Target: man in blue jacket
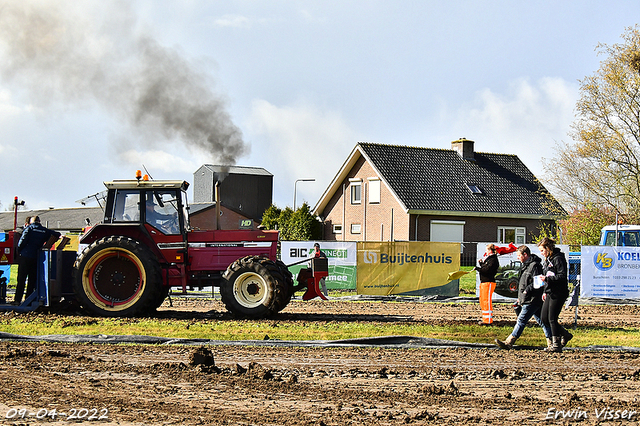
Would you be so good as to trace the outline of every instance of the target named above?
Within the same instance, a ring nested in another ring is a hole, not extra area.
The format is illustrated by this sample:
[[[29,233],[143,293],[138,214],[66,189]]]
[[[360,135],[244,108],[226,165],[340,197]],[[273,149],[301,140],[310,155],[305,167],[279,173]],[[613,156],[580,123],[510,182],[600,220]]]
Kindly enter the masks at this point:
[[[59,238],[61,234],[59,232],[48,229],[40,224],[40,219],[37,215],[31,218],[31,224],[25,228],[18,243],[18,250],[19,256],[16,292],[13,304],[17,305],[21,304],[26,282],[28,281],[26,294],[27,298],[35,289],[37,281],[37,261],[39,251],[52,236]]]

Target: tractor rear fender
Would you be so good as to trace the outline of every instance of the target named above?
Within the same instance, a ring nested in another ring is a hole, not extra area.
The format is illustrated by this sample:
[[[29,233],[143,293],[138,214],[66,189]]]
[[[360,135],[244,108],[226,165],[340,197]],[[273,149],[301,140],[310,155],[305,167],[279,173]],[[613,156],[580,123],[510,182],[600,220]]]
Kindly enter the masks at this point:
[[[190,273],[199,274],[218,271],[223,272],[237,260],[247,256],[257,256],[267,258],[276,261],[277,257],[278,233],[273,231],[251,230],[209,230],[205,231],[194,231],[187,233],[188,245],[188,260]]]
[[[119,236],[126,237],[139,242],[149,248],[156,256],[161,263],[170,263],[159,248],[144,225],[135,223],[129,224],[100,224],[92,226],[87,233],[80,237],[79,243],[89,245],[103,238],[111,236]]]

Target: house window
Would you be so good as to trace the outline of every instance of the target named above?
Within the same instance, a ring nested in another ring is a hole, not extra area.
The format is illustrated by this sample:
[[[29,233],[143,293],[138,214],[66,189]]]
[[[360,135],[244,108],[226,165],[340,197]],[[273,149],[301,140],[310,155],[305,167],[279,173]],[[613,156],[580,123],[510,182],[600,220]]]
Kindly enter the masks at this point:
[[[342,234],[342,225],[340,224],[334,224],[333,227],[333,233],[336,234]]]
[[[379,178],[369,178],[368,198],[369,204],[376,204],[380,203],[381,199],[381,182]]]
[[[466,185],[469,190],[472,194],[478,195],[482,195],[483,193],[482,189],[476,184],[472,184],[468,183]]]
[[[361,224],[351,224],[351,234],[360,234],[361,232]]]
[[[521,245],[526,243],[526,227],[498,227],[498,236],[497,241],[500,243],[507,244],[511,242],[517,245]]]
[[[361,179],[356,181],[351,181],[350,183],[351,199],[351,204],[361,204],[362,192],[362,183]]]

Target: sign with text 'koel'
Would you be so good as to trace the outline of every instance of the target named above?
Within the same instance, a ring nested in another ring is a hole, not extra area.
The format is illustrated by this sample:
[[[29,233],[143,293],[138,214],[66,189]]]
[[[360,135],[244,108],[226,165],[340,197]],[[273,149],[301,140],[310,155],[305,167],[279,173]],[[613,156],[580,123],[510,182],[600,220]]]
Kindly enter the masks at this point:
[[[633,298],[640,298],[640,247],[582,246],[581,259],[581,297]]]

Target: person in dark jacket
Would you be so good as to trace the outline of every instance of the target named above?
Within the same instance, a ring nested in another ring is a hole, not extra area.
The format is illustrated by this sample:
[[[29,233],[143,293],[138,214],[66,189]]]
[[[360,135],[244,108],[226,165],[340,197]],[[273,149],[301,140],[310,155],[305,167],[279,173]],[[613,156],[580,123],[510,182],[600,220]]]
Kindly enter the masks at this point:
[[[316,242],[315,244],[314,242],[314,248],[313,257],[318,258],[325,258],[327,257],[325,253],[320,249],[320,244]]]
[[[316,242],[315,244],[314,242],[314,248],[313,257],[316,258],[327,258],[326,254],[320,249],[320,244]],[[327,297],[328,293],[326,285],[325,279],[323,276],[320,281],[321,290],[325,297]]]
[[[496,285],[495,276],[499,267],[499,263],[496,251],[496,247],[493,243],[486,246],[485,256],[477,262],[480,264],[474,268],[479,274],[480,281],[479,296],[482,313],[482,319],[479,323],[479,325],[493,325],[493,320],[492,297]]]
[[[59,232],[48,229],[40,224],[40,219],[37,215],[31,218],[31,224],[25,228],[18,242],[18,269],[16,291],[13,304],[18,306],[22,301],[25,285],[28,279],[26,295],[27,297],[35,290],[37,279],[37,260],[39,251],[49,239],[52,236],[59,238],[61,234]]]
[[[530,249],[525,245],[521,245],[517,250],[516,255],[521,264],[519,272],[518,304],[520,308],[516,324],[513,330],[506,340],[502,341],[495,339],[496,344],[503,349],[511,349],[524,330],[532,316],[541,325],[548,342],[550,342],[551,334],[549,330],[542,321],[540,316],[542,304],[542,287],[535,288],[534,281],[534,277],[542,275],[542,270],[541,259],[536,255],[531,253]]]
[[[559,248],[555,248],[555,240],[546,237],[537,245],[542,255],[545,258],[542,264],[543,268],[541,280],[544,282],[543,303],[541,313],[542,320],[545,325],[549,327],[552,335],[551,340],[551,345],[546,350],[553,352],[561,352],[564,345],[573,337],[558,321],[562,308],[569,295],[568,280],[568,267],[566,258]]]

